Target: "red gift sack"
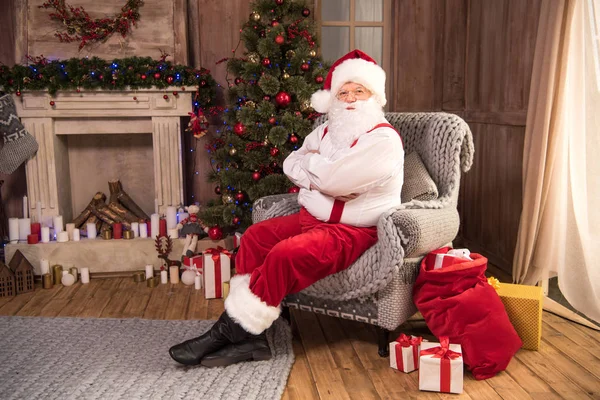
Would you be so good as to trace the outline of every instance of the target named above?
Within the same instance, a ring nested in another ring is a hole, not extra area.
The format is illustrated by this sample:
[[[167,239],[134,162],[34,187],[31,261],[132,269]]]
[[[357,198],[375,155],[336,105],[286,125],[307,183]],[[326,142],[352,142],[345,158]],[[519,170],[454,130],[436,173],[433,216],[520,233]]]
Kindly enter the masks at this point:
[[[507,315],[503,304],[495,290],[486,280],[485,273],[487,266],[487,259],[479,254],[471,253],[471,260],[445,255],[451,248],[442,248],[429,253],[421,262],[420,271],[413,289],[413,299],[418,309],[422,314],[431,332],[437,337],[449,336],[451,343],[461,344],[464,361],[476,379],[486,379],[505,369],[513,356],[519,349],[522,343]]]

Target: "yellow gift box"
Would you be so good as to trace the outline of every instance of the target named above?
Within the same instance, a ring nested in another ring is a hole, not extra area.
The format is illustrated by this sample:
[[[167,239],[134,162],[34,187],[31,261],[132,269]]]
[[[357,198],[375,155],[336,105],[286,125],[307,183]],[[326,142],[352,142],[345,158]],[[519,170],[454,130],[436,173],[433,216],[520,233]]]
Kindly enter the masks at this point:
[[[538,350],[541,342],[542,318],[543,296],[542,288],[538,286],[531,286],[500,283],[497,291],[504,305],[509,318],[519,336],[523,342],[523,348],[530,350]]]

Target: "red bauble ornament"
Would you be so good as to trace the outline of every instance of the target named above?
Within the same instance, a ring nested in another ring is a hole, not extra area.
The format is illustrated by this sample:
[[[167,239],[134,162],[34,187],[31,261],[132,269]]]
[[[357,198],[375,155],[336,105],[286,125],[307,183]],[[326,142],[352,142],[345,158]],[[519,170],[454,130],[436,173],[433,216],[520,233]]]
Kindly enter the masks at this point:
[[[306,72],[307,71],[310,69],[310,65],[307,63],[303,63],[301,66],[301,70]]]
[[[178,92],[176,91],[174,91],[172,92],[174,96],[177,96],[178,94]]]
[[[53,101],[51,101],[49,102],[50,106],[55,106],[55,102]]]
[[[289,139],[290,143],[294,144],[298,143],[298,137],[295,135],[291,135]]]
[[[277,94],[275,98],[276,102],[278,106],[284,108],[288,106],[290,104],[291,100],[291,96],[286,92],[282,91]]]
[[[21,91],[16,91],[16,95],[19,96],[21,96]]]
[[[222,239],[223,235],[223,232],[221,227],[217,226],[214,226],[209,229],[208,234],[211,240],[218,240]]]
[[[295,114],[295,116],[300,117],[302,116],[302,113],[300,111],[296,111]]]
[[[235,196],[235,200],[237,200],[239,202],[243,202],[245,198],[245,197],[244,193],[240,191],[241,192],[236,193]]]
[[[143,80],[146,80],[147,79],[147,75],[143,74],[142,73],[140,77],[142,81]]]
[[[285,38],[281,35],[277,35],[275,38],[275,43],[279,45],[281,45],[285,42]]]
[[[271,156],[276,157],[280,152],[278,148],[274,147],[270,149],[270,152]]]
[[[281,5],[285,4],[284,3],[284,0],[275,0],[275,3],[280,6]]]
[[[161,74],[157,72],[155,73],[154,74],[154,78],[156,79],[160,79],[161,75]]]
[[[271,63],[270,59],[268,58],[264,58],[262,61],[262,65],[266,67],[268,67]]]
[[[310,10],[308,8],[304,8],[306,9],[303,9],[302,14],[304,17],[308,17],[310,14]]]
[[[263,29],[259,34],[260,37],[262,38],[266,37],[266,33]]]
[[[288,190],[288,193],[298,193],[300,189],[298,188],[300,187],[294,186],[292,187]]]
[[[221,190],[220,186],[216,186],[214,189],[215,194],[219,195],[221,194]]]
[[[265,95],[264,97],[263,95],[263,100],[265,101],[269,101],[271,100],[271,96],[267,95]]]
[[[206,81],[202,80],[201,82],[200,80],[200,86],[202,87],[206,86]]]
[[[236,225],[240,224],[241,220],[238,216],[234,216],[236,217],[233,217],[232,222],[235,226]]]
[[[166,81],[168,84],[172,84],[174,81],[174,77],[170,75],[166,77]]]
[[[185,88],[185,87],[182,86],[181,89],[183,91],[187,90]]]
[[[278,167],[278,163],[275,161],[273,161],[270,165],[271,168],[274,169]]]
[[[238,135],[239,136],[243,135],[245,132],[245,126],[240,122],[239,122],[234,125],[234,133]]]
[[[134,101],[137,101],[137,97],[135,95],[133,98]]]
[[[238,85],[242,82],[242,79],[238,77],[239,78],[235,78],[234,82],[237,86]]]
[[[274,20],[271,22],[271,26],[274,27],[278,26],[279,24],[280,23],[276,20]]]
[[[101,80],[103,80],[103,75],[99,75],[98,79]]]
[[[261,174],[258,172],[254,172],[252,175],[252,179],[255,181],[257,181],[261,179]]]
[[[274,117],[270,117],[272,118],[269,118],[268,122],[272,125],[275,125],[276,123],[276,118]]]
[[[319,84],[322,84],[324,80],[325,79],[321,76],[317,76],[315,79],[315,82]]]
[[[168,95],[164,94],[166,95],[163,95],[163,99],[168,100]]]
[[[76,90],[77,93],[80,93],[81,91],[80,87],[79,89],[78,87]]]

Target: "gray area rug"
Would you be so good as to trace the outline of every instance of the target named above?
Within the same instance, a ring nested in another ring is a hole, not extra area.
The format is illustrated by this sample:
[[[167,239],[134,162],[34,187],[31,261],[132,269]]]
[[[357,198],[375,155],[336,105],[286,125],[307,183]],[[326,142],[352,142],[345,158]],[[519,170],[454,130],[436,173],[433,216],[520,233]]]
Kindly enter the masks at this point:
[[[185,367],[178,364],[169,357],[168,347],[204,333],[215,321],[172,321],[133,319],[59,318],[23,317],[0,317],[0,399],[249,399],[281,399],[294,360],[289,325],[279,318],[268,332],[273,358],[267,361],[241,363],[224,368]]]

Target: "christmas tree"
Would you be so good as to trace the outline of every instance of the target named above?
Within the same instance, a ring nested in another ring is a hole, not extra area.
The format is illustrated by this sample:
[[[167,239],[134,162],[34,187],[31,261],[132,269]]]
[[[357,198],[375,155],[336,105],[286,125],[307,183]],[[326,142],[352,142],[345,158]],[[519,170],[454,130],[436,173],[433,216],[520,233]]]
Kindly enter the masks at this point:
[[[219,137],[212,141],[207,147],[211,160],[212,172],[208,179],[217,184],[215,192],[221,198],[207,205],[200,215],[207,226],[216,226],[226,229],[243,229],[251,224],[252,202],[263,196],[298,191],[283,173],[282,166],[286,157],[301,146],[304,138],[311,132],[314,119],[319,115],[310,107],[310,96],[321,88],[327,74],[327,67],[317,55],[317,44],[314,22],[305,0],[259,0],[252,3],[249,20],[242,27],[240,40],[244,43],[246,51],[241,57],[234,57],[227,60],[227,68],[229,79],[228,104],[223,113],[224,124]]]

